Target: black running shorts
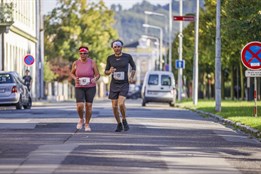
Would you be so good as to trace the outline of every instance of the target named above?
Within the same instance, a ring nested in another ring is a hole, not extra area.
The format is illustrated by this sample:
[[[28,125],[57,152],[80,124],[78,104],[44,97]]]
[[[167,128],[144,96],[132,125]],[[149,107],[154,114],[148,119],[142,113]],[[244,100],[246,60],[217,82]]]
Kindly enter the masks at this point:
[[[93,103],[93,100],[95,96],[96,92],[96,87],[90,87],[88,88],[75,88],[75,95],[77,104],[79,102]]]
[[[121,84],[111,83],[110,88],[109,99],[118,99],[119,96],[123,96],[126,97],[128,93],[129,89],[129,83],[125,83]]]

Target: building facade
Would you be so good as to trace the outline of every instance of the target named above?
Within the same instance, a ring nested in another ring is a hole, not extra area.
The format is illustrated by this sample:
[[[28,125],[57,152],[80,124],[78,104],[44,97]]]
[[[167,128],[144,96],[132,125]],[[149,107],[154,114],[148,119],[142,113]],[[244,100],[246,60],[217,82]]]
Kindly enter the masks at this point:
[[[34,99],[42,98],[43,92],[43,36],[42,23],[41,4],[41,0],[28,0],[24,1],[20,0],[1,0],[1,4],[12,4],[13,20],[13,24],[11,25],[8,33],[4,32],[1,35],[1,43],[0,52],[1,50],[0,59],[0,69],[3,71],[17,71],[22,77],[24,74],[26,69],[29,69],[33,80],[31,93]],[[34,63],[29,66],[24,63],[24,58],[29,54],[34,57]]]

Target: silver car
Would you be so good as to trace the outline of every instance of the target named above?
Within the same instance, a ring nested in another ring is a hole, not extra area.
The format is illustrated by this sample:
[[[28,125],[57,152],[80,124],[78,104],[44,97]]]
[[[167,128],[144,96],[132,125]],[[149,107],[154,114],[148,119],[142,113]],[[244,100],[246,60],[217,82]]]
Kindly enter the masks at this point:
[[[17,72],[13,71],[10,72],[0,71],[0,106],[16,106],[16,109],[22,109],[22,107],[25,109],[31,109],[32,104],[32,100],[31,95],[29,91],[25,85],[24,86],[23,81]]]

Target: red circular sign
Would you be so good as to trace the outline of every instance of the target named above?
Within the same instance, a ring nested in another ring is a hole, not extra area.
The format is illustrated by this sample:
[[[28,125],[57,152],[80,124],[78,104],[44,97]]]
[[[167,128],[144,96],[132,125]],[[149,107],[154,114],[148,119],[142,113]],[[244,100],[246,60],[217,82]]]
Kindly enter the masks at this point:
[[[244,46],[244,47],[241,52],[241,60],[243,64],[246,68],[255,70],[260,69],[261,69],[261,42],[255,41],[253,41]]]
[[[27,54],[24,58],[24,62],[25,64],[30,66],[31,65],[33,64],[35,60],[33,56],[28,54],[28,56]]]

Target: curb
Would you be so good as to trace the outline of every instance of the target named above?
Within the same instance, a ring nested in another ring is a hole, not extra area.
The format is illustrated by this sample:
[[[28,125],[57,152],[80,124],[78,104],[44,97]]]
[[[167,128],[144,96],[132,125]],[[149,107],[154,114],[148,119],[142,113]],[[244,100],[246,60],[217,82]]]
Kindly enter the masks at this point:
[[[258,130],[253,128],[246,125],[240,124],[242,123],[232,121],[227,119],[225,119],[222,117],[218,115],[214,114],[199,110],[189,108],[176,105],[178,107],[188,109],[194,112],[198,112],[197,113],[209,116],[212,118],[213,118],[219,122],[220,123],[231,126],[238,129],[255,137],[256,138],[261,138],[261,132]]]

